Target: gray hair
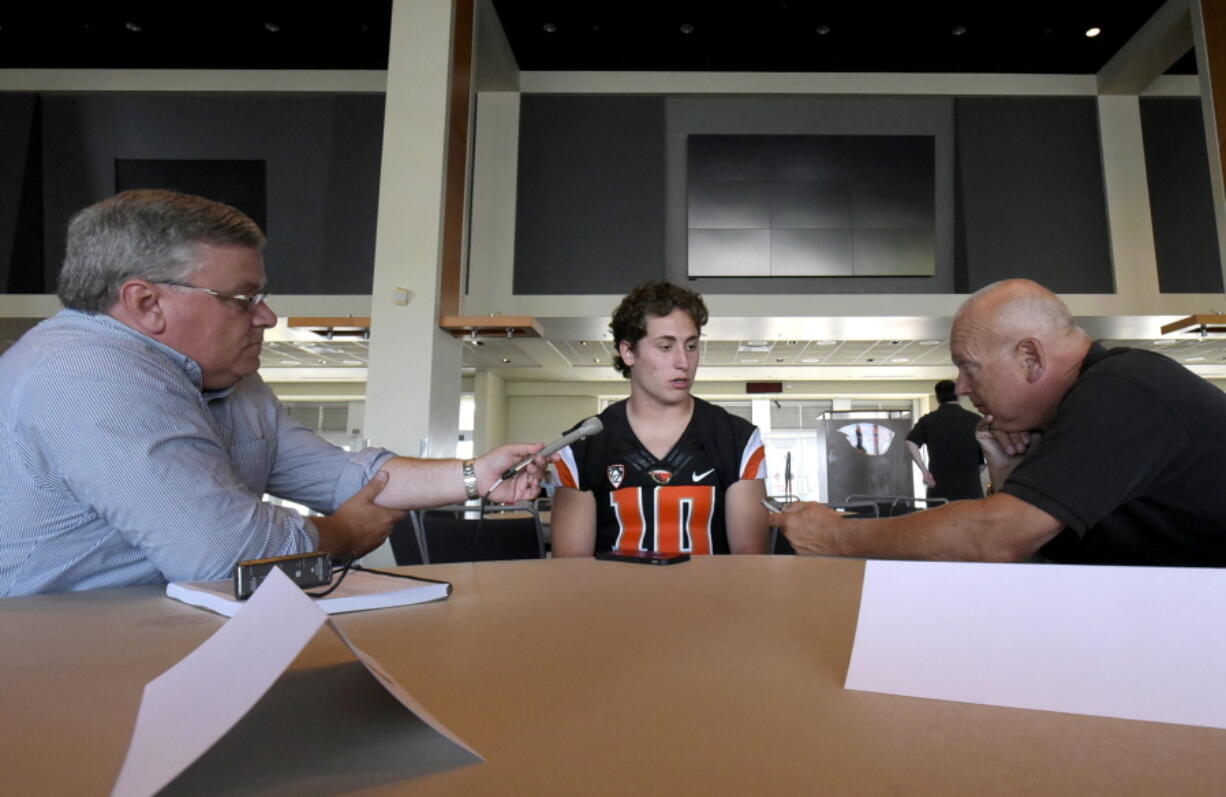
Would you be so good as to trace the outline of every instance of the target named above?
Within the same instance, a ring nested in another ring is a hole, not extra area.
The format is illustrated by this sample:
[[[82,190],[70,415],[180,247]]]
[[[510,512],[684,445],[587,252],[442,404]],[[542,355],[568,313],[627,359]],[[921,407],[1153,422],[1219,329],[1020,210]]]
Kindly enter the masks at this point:
[[[227,205],[199,197],[169,191],[141,189],[123,192],[79,211],[69,222],[65,260],[58,281],[58,295],[65,307],[91,313],[105,313],[117,302],[119,289],[128,279],[185,280],[196,268],[194,245],[202,243],[247,247],[262,252],[266,240],[258,225],[243,213]]]

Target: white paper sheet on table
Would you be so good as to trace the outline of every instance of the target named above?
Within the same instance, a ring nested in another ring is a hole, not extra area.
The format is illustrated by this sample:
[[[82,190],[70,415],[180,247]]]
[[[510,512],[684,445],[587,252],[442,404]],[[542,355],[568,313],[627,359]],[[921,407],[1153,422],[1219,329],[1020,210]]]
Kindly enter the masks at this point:
[[[441,735],[480,760],[480,756],[433,717],[371,658],[354,646],[331,617],[324,613],[282,571],[274,569],[243,608],[212,636],[184,658],[145,687],[128,753],[112,794],[117,797],[153,794],[169,783],[215,744],[263,697],[325,622],[388,692]]]
[[[937,699],[1226,728],[1226,569],[942,563],[871,561],[867,563],[859,617],[846,688]]]

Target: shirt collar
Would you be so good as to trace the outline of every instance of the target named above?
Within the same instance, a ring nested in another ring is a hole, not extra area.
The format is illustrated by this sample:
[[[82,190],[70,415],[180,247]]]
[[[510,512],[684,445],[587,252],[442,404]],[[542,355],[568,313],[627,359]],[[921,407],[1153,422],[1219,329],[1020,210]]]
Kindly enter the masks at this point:
[[[128,335],[141,344],[160,352],[172,361],[202,394],[207,401],[223,398],[231,393],[235,386],[215,390],[203,389],[203,371],[196,361],[169,346],[146,335],[126,325],[105,313],[88,313],[71,309],[67,309],[61,312],[73,315],[87,324],[95,324]]]

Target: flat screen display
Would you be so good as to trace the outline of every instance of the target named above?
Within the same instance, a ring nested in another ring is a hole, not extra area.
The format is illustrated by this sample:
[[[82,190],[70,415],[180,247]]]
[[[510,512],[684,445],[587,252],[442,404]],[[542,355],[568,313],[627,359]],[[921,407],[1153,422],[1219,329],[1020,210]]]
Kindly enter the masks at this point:
[[[929,135],[703,135],[687,137],[688,275],[694,277],[932,276],[935,271],[935,138]]]

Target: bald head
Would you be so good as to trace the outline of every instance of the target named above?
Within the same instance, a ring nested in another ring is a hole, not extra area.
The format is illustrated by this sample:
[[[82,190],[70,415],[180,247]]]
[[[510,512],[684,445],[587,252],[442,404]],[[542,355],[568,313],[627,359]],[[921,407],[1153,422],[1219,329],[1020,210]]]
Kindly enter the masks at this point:
[[[1012,432],[1043,427],[1076,379],[1092,341],[1075,323],[1066,305],[1050,291],[1031,280],[1015,279],[991,284],[969,297],[956,314],[950,336],[951,355],[959,369],[957,392],[968,396],[982,413],[994,416],[998,427]]]
[[[1071,336],[1084,335],[1076,325],[1066,305],[1053,293],[1038,283],[1024,279],[1012,279],[993,283],[979,290],[965,301],[955,316],[954,327],[971,326],[989,334],[1000,344],[1009,345],[1024,338],[1031,337],[1054,343]]]

